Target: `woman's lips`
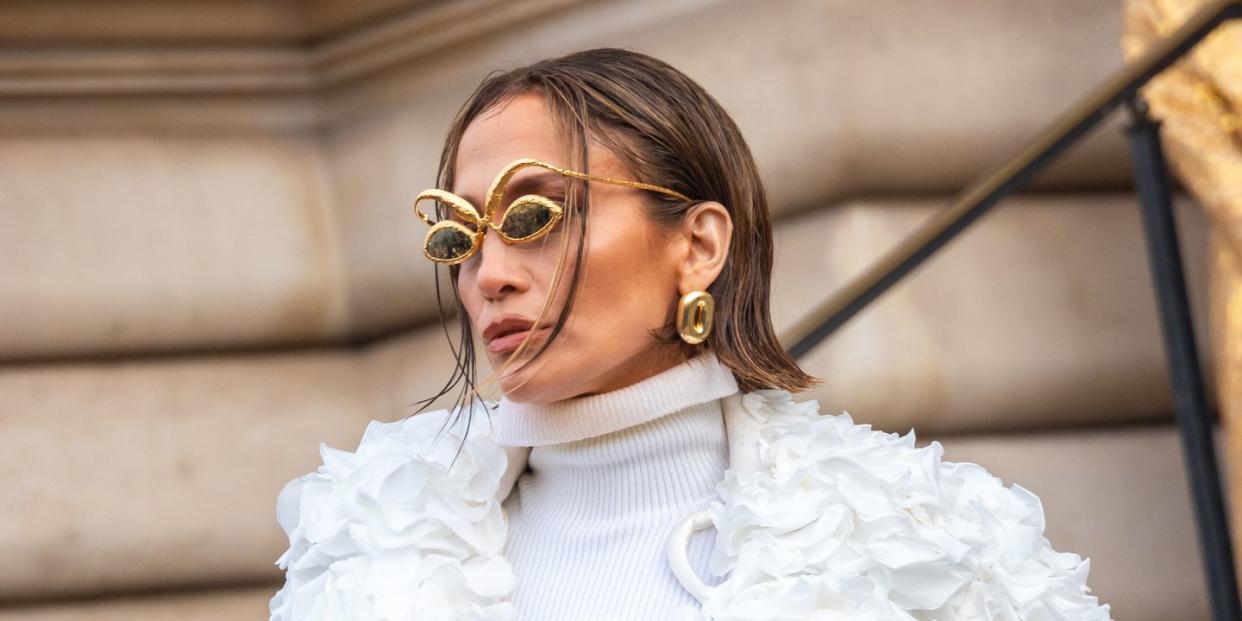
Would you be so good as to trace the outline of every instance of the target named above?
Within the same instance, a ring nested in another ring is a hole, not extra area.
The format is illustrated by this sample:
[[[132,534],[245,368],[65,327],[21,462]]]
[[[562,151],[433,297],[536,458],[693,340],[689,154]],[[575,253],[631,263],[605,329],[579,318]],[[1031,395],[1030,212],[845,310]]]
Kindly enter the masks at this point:
[[[493,353],[505,353],[514,349],[524,340],[532,330],[528,329],[503,335],[495,338],[487,343],[487,349]],[[534,330],[537,334],[546,331],[548,328],[535,328]]]

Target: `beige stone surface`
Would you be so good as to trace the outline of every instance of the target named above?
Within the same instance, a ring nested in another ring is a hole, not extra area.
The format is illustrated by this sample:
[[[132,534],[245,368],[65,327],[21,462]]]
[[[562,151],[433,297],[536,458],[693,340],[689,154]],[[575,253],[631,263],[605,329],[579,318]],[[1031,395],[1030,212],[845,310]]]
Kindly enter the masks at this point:
[[[143,621],[254,621],[268,617],[268,602],[280,585],[273,584],[268,586],[225,589],[143,596],[133,596],[50,604],[0,607],[0,621],[133,621],[139,619]]]
[[[1006,202],[807,359],[807,367],[827,380],[819,395],[826,407],[876,412],[877,421],[923,420],[946,429],[991,421],[1006,412],[1015,425],[1063,424],[1109,412],[1122,419],[1168,412],[1162,357],[1136,204],[1125,194],[1023,196]],[[135,352],[330,340],[344,330],[343,294],[331,214],[306,214],[291,206],[253,199],[248,208],[197,202],[162,213],[134,208],[103,214],[90,209],[91,197],[109,192],[69,186],[58,200],[45,195],[38,211],[0,210],[15,226],[0,229],[8,251],[27,260],[0,263],[0,273],[16,294],[0,298],[8,329],[0,332],[3,357]],[[948,198],[852,200],[778,222],[773,308],[778,329],[783,329],[880,256],[947,202]],[[376,247],[389,235],[411,256],[389,257],[386,272],[351,281],[350,288],[387,293],[373,299],[372,317],[391,312],[393,324],[410,323],[398,300],[404,294],[433,310],[435,304],[430,263],[416,255],[418,228],[372,226]],[[1197,311],[1204,309],[1205,229],[1199,211],[1183,207],[1184,245]],[[102,237],[112,218],[139,223]],[[37,194],[31,185],[14,184],[9,192]],[[189,271],[203,271],[201,278],[183,279]],[[903,387],[881,390],[877,383]],[[1075,385],[1074,394],[1057,391]]]
[[[803,360],[807,370],[825,381],[813,394],[827,411],[845,411],[880,428],[901,432],[912,426],[936,431],[1032,428],[1167,418],[1172,404],[1138,208],[1128,195],[1057,195],[1012,199],[1001,204],[843,327]],[[948,201],[912,200],[864,200],[783,222],[777,229],[778,253],[773,299],[775,322],[780,331],[862,271]],[[1206,222],[1195,206],[1182,202],[1178,211],[1199,342],[1206,343]],[[1210,347],[1199,348],[1211,393]]]
[[[13,91],[0,99],[0,204],[20,206],[0,211],[0,288],[14,293],[0,301],[14,328],[0,333],[0,357],[21,359],[284,344],[392,334],[432,319],[427,266],[418,253],[422,226],[410,213],[409,199],[431,182],[446,126],[468,92],[489,71],[588,46],[617,45],[655,54],[697,78],[733,114],[752,144],[781,217],[869,193],[952,192],[1014,152],[1078,96],[1121,63],[1110,33],[1120,31],[1115,3],[1048,2],[1035,5],[957,0],[954,9],[886,0],[861,5],[825,0],[790,0],[775,5],[735,0],[644,2],[566,3],[565,9],[456,45],[427,50],[323,91],[268,83],[299,66],[300,47],[262,60],[250,53],[186,58],[175,79],[211,74],[220,93],[206,98],[148,94],[160,76],[136,76],[135,95],[120,97],[88,92],[37,99],[38,83],[21,83],[65,74],[119,80],[116,73],[162,63],[172,51],[95,49],[93,62],[39,73],[37,47],[0,63]],[[1120,187],[1130,174],[1117,132],[1105,132],[1040,179],[1046,188]],[[254,83],[226,84],[229,72],[255,71],[254,62],[265,67]],[[29,15],[53,15],[56,8],[24,6]],[[686,32],[695,32],[696,46],[683,45]],[[128,2],[115,19],[138,9]]]
[[[1,359],[18,359],[261,346],[328,341],[347,332],[337,224],[328,197],[326,172],[314,140],[295,136],[230,135],[166,136],[98,135],[0,137],[0,275]]]
[[[363,394],[373,419],[392,420],[412,415],[419,410],[419,402],[437,393],[452,376],[454,361],[443,327],[438,323],[382,340],[358,352],[363,370]],[[428,409],[449,408],[460,392],[460,387],[427,405]],[[477,344],[479,382],[490,372],[490,366],[480,344]],[[458,338],[455,318],[450,318],[448,325],[455,345]],[[486,399],[498,399],[500,394],[493,386],[482,394]]]
[[[275,518],[276,495],[288,480],[317,468],[319,443],[352,451],[370,420],[393,420],[415,413],[415,402],[430,395],[447,379],[452,366],[441,329],[416,332],[367,350],[310,350],[284,353],[25,366],[0,369],[0,470],[23,473],[13,484],[0,487],[0,547],[13,562],[0,564],[0,600],[123,592],[152,587],[179,587],[271,579],[280,575],[273,563],[287,545]],[[442,398],[432,408],[448,405]]]
[[[8,0],[5,4],[5,19],[0,21],[0,39],[17,44],[63,44],[69,42],[88,45],[102,41],[225,41],[286,40],[296,38],[303,23],[297,2],[282,0],[212,0],[208,1],[178,0],[154,3],[148,0],[118,0],[105,5],[77,0]]]
[[[392,420],[410,414],[450,376],[451,364],[443,330],[436,324],[361,349],[305,350],[282,353],[13,366],[0,370],[0,467],[31,474],[0,490],[0,543],[24,562],[0,566],[0,597],[115,592],[147,585],[193,585],[223,580],[271,578],[283,541],[274,520],[274,497],[286,480],[315,468],[318,442],[352,449],[369,419]],[[1047,196],[1018,199],[993,213],[809,357],[805,366],[826,384],[803,398],[817,398],[825,412],[849,411],[856,419],[888,430],[932,433],[1088,425],[1168,418],[1169,397],[1135,206],[1124,196]],[[800,313],[927,217],[941,203],[929,200],[875,200],[829,209],[780,224],[775,300],[778,326]],[[1202,223],[1182,207],[1193,282],[1199,281]],[[118,554],[128,559],[120,570],[114,565]]]
[[[1065,433],[1033,433],[941,438],[949,460],[977,462],[1009,484],[1016,483],[1040,495],[1047,518],[1047,533],[1056,550],[1076,552],[1092,560],[1090,585],[1101,600],[1113,606],[1114,618],[1138,621],[1197,620],[1208,618],[1189,502],[1176,433],[1171,426],[1159,425]],[[162,596],[133,597],[52,605],[0,607],[0,619],[7,621],[109,620],[114,619],[207,619],[225,621],[260,618],[279,584],[254,588]],[[274,522],[274,510],[265,504],[234,508]],[[241,557],[241,533],[233,533],[235,543],[227,548]],[[189,558],[179,561],[191,567]]]
[[[313,37],[320,37],[404,9],[433,4],[428,0],[351,0],[345,3],[324,0],[118,0],[102,3],[79,0],[5,0],[5,20],[0,20],[0,39],[14,43],[61,44],[69,42],[85,45],[108,41],[210,42],[250,43],[297,42]]]
[[[972,179],[1003,162],[1086,91],[1120,66],[1121,0],[1022,3],[805,0],[668,0],[424,3],[420,0],[199,2],[21,0],[6,4],[0,28],[0,243],[0,469],[17,474],[0,493],[0,620],[261,619],[281,577],[272,563],[285,546],[273,505],[284,482],[317,467],[319,442],[351,450],[369,420],[405,417],[452,371],[409,198],[432,182],[444,130],[466,95],[488,72],[587,47],[620,46],[654,54],[698,79],[733,114],[756,153],[779,220],[774,316],[782,328],[896,243]],[[1113,123],[1035,181],[1043,192],[1004,203],[804,361],[826,384],[806,397],[884,429],[944,438],[949,459],[971,459],[1042,496],[1054,546],[1093,558],[1092,586],[1120,620],[1207,618],[1193,530],[1136,207],[1129,186],[1125,146]],[[1179,205],[1200,338],[1205,337],[1205,226],[1198,210]]]
[[[272,565],[286,543],[274,519],[276,495],[287,480],[317,466],[319,442],[337,446],[355,446],[369,417],[361,398],[358,361],[344,352],[47,366],[7,369],[0,373],[0,469],[23,474],[0,488],[0,546],[9,562],[0,565],[0,600],[114,592],[151,587],[169,587],[275,579],[280,572]]]

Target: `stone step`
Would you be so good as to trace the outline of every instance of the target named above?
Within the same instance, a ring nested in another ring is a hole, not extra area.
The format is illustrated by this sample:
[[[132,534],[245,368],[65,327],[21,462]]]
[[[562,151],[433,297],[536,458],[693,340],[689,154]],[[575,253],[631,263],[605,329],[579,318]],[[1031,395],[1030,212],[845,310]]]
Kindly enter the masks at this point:
[[[118,592],[154,586],[183,587],[241,580],[271,580],[285,541],[274,520],[274,498],[286,480],[316,467],[318,442],[352,449],[369,419],[392,420],[414,412],[414,402],[435,392],[452,370],[442,329],[434,325],[378,343],[370,348],[12,366],[0,370],[0,469],[29,474],[0,489],[0,546],[19,561],[0,565],[0,600]],[[1123,195],[1024,197],[994,212],[808,358],[806,367],[826,384],[803,398],[817,398],[824,412],[848,411],[855,419],[887,430],[942,434],[1080,426],[1093,427],[1169,418],[1169,398],[1133,199]],[[841,206],[781,224],[774,296],[778,326],[784,326],[933,212],[940,201],[876,200]],[[1189,205],[1181,206],[1194,284],[1202,281],[1202,228]]]
[[[959,0],[950,12],[931,2],[790,0],[779,10],[747,0],[644,1],[640,3],[590,2],[419,57],[329,92],[262,99],[225,94],[191,98],[78,94],[45,99],[36,86],[20,89],[22,97],[0,97],[0,206],[0,317],[0,360],[58,360],[86,356],[333,344],[390,335],[434,320],[431,269],[419,252],[423,226],[409,211],[413,196],[432,183],[445,127],[467,95],[488,71],[602,42],[643,50],[674,64],[699,81],[731,112],[752,145],[779,217],[864,195],[950,193],[1003,162],[1085,92],[1120,66],[1120,1],[1012,3]],[[1120,134],[1109,130],[1075,149],[1036,182],[1045,189],[1127,188],[1130,170]],[[53,53],[44,44],[7,74],[39,82],[38,55]],[[117,62],[159,65],[162,50],[124,49]],[[309,109],[325,118],[295,132],[286,125]],[[99,20],[125,17],[88,8]],[[686,32],[696,32],[696,45],[684,45]],[[221,63],[236,61],[225,46]]]
[[[1048,521],[1047,534],[1055,550],[1076,552],[1091,559],[1090,585],[1100,600],[1111,605],[1114,617],[1142,621],[1182,620],[1205,621],[1209,618],[1186,485],[1175,428],[1165,425],[1109,427],[1076,433],[1060,432],[938,437],[945,447],[946,460],[977,462],[1009,484],[1018,484],[1040,496]],[[110,621],[114,619],[243,621],[262,617],[280,583],[263,580],[252,587],[142,596],[126,595],[104,599],[51,604],[10,603],[0,607],[0,621]],[[234,531],[223,537],[222,548],[237,555],[232,570],[239,576],[253,573],[253,557],[244,551],[256,541],[252,534]],[[181,574],[203,567],[204,548],[190,552],[165,550]],[[235,512],[253,513],[256,522],[266,518],[275,527],[273,502],[232,505]],[[134,541],[119,527],[114,535],[135,551],[151,542]],[[150,576],[147,582],[128,586],[146,588],[163,584],[160,576]],[[77,562],[90,563],[89,553],[78,549],[74,555]],[[224,504],[238,499],[227,491],[216,498]],[[117,571],[114,555],[110,566],[99,571]],[[40,591],[58,586],[45,581]],[[23,525],[28,529],[38,529],[38,522]],[[142,503],[141,497],[131,495],[131,502]],[[18,565],[27,559],[10,556]]]
[[[814,393],[824,407],[847,410],[880,428],[901,432],[913,425],[931,430],[1009,429],[1094,424],[1167,417],[1172,403],[1138,206],[1131,195],[1091,194],[1022,197],[1003,202],[855,317],[804,359],[804,367],[824,381]],[[906,199],[857,201],[783,222],[778,229],[773,301],[775,325],[780,332],[863,271],[944,206],[948,201]],[[1176,207],[1201,360],[1210,394],[1214,385],[1207,319],[1208,227],[1204,213],[1187,200]]]
[[[138,618],[147,621],[252,621],[269,616],[268,602],[280,584],[270,586],[207,590],[143,596],[131,596],[50,604],[0,607],[0,621],[131,621]]]

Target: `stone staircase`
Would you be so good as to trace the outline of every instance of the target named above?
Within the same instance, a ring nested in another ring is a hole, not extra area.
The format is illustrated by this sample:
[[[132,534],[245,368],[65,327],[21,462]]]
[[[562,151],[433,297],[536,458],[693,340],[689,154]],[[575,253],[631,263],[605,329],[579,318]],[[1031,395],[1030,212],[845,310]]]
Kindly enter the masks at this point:
[[[410,199],[432,183],[442,135],[458,105],[488,71],[586,47],[625,46],[663,58],[703,83],[734,115],[754,149],[773,199],[778,231],[773,310],[782,329],[881,255],[978,175],[999,164],[1083,92],[1120,66],[1120,2],[953,0],[947,3],[741,0],[323,1],[108,3],[60,0],[6,3],[0,22],[0,470],[12,473],[0,496],[0,620],[260,619],[283,576],[272,564],[286,546],[273,507],[283,482],[318,465],[318,444],[354,448],[368,419],[397,419],[447,378],[449,360]],[[1092,138],[880,299],[804,361],[825,385],[807,398],[880,428],[943,441],[949,459],[974,461],[1042,496],[1053,546],[1092,557],[1092,587],[1119,620],[1206,619],[1204,589],[1125,145],[1115,127]],[[1198,208],[1184,200],[1178,208],[1200,338],[1206,341],[1207,226]]]

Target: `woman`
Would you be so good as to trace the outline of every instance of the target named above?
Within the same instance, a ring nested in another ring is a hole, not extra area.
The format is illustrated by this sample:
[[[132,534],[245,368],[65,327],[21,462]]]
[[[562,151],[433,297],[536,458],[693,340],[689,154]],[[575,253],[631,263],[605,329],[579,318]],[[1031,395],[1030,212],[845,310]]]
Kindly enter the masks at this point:
[[[789,397],[815,384],[779,346],[769,316],[769,279],[773,254],[771,224],[760,176],[738,128],[704,89],[664,62],[622,49],[595,49],[552,59],[489,78],[469,98],[448,132],[436,187],[417,196],[415,211],[429,226],[424,255],[448,267],[461,320],[455,373],[440,395],[462,386],[455,406],[391,423],[371,422],[354,454],[321,446],[324,466],[288,484],[278,499],[278,518],[291,543],[276,565],[287,569],[287,582],[271,601],[272,619],[626,619],[1109,619],[1085,587],[1087,561],[1050,549],[1038,499],[1019,487],[1006,488],[979,466],[942,462],[939,444],[916,449],[912,437],[881,433]],[[496,373],[476,387],[473,340],[480,335]],[[496,403],[475,398],[494,379],[503,395]]]

